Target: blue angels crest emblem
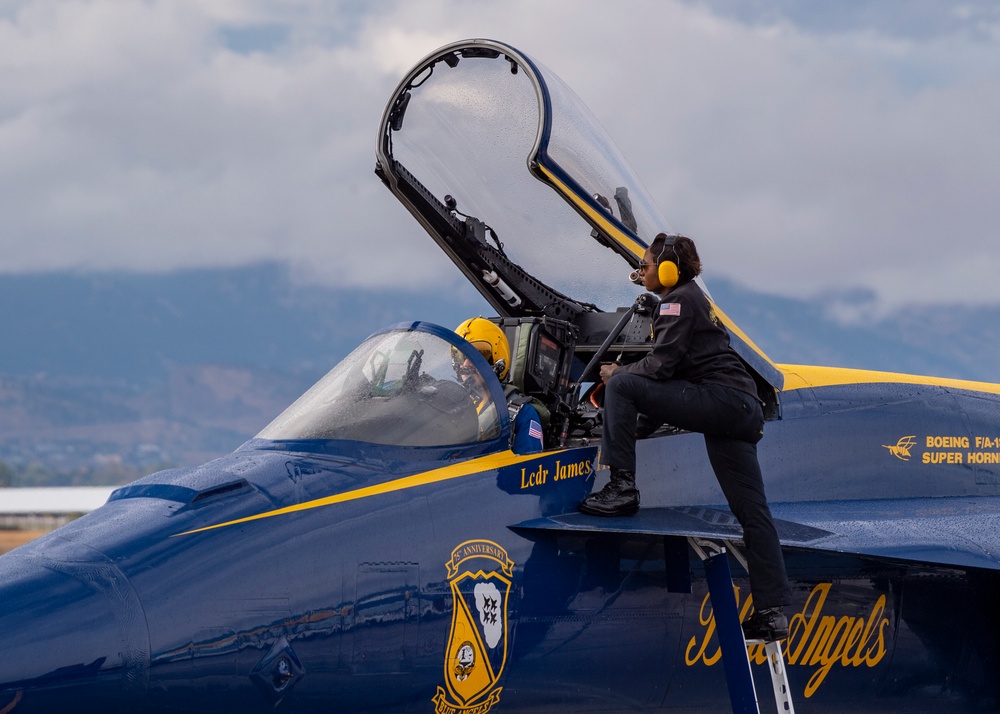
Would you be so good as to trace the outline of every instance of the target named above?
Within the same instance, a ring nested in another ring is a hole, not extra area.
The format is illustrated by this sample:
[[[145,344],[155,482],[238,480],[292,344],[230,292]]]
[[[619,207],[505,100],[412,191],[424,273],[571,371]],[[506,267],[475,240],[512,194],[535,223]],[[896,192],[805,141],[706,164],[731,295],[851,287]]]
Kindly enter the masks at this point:
[[[445,687],[438,687],[434,700],[436,714],[486,714],[499,700],[501,689],[498,684],[506,663],[508,639],[508,608],[514,565],[504,548],[489,540],[469,540],[456,547],[446,565],[453,598],[452,623],[446,649],[444,672]]]

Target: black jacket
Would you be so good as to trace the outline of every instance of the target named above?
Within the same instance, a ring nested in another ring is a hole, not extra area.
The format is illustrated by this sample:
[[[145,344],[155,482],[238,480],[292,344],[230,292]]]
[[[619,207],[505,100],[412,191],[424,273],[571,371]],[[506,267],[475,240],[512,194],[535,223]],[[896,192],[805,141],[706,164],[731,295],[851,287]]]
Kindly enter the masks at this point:
[[[714,384],[736,389],[756,397],[756,385],[730,344],[729,334],[719,321],[709,301],[695,281],[689,281],[673,288],[654,309],[652,328],[654,338],[652,351],[639,361],[619,367],[616,372],[636,374],[660,381],[675,379],[702,385]]]

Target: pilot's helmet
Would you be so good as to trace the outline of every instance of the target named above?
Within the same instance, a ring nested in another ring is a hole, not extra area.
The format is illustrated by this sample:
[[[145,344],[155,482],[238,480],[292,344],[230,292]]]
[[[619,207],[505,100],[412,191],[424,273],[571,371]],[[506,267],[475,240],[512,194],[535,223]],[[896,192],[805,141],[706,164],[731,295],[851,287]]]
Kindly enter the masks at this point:
[[[502,329],[492,322],[482,317],[476,317],[465,321],[456,328],[455,332],[473,345],[493,367],[494,371],[502,382],[507,375],[510,361],[510,350],[508,341]]]

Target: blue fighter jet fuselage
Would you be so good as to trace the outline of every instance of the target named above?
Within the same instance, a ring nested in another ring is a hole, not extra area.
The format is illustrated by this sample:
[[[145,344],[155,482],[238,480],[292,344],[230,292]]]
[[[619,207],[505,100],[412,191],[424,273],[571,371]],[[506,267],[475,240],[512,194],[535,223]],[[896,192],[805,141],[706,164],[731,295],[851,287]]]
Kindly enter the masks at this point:
[[[433,51],[405,76],[388,102],[377,136],[377,175],[490,304],[511,345],[510,385],[502,384],[478,350],[450,330],[424,321],[397,325],[373,334],[303,396],[236,452],[198,467],[159,472],[118,489],[103,507],[0,558],[0,714],[47,712],[515,712],[667,710],[713,713],[731,706],[708,588],[691,542],[725,542],[734,557],[736,604],[743,618],[754,608],[745,571],[739,564],[742,530],[727,508],[708,461],[702,436],[665,427],[637,446],[642,508],[634,517],[596,519],[575,508],[607,476],[600,463],[601,414],[593,385],[596,362],[639,360],[651,347],[649,304],[626,279],[655,233],[669,230],[657,207],[589,112],[555,74],[508,44],[469,39]],[[801,712],[992,711],[1000,707],[996,677],[1000,628],[994,606],[1000,591],[1000,385],[774,363],[713,303],[757,386],[768,419],[758,453],[794,593],[785,652],[790,690]],[[544,416],[545,450],[515,455],[505,391],[511,385],[532,398]],[[758,691],[771,688],[764,647],[749,646]]]

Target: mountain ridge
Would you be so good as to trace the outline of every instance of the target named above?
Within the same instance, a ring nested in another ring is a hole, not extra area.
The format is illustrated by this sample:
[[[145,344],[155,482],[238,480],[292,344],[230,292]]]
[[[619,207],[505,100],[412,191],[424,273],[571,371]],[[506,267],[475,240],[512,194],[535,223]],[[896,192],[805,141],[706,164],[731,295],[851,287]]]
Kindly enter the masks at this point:
[[[448,326],[477,314],[492,314],[486,302],[465,282],[418,291],[351,290],[299,284],[285,265],[265,263],[241,268],[188,270],[155,275],[128,273],[50,273],[20,276],[0,274],[0,329],[7,339],[0,353],[0,457],[19,485],[62,485],[123,482],[164,466],[196,464],[234,449],[257,432],[371,332],[398,322],[425,319]],[[858,321],[871,297],[863,293],[806,300],[770,295],[725,279],[708,279],[714,300],[774,362],[828,365],[985,381],[994,377],[1000,346],[1000,306],[911,306],[880,317]],[[856,318],[848,324],[837,317],[845,306]]]

